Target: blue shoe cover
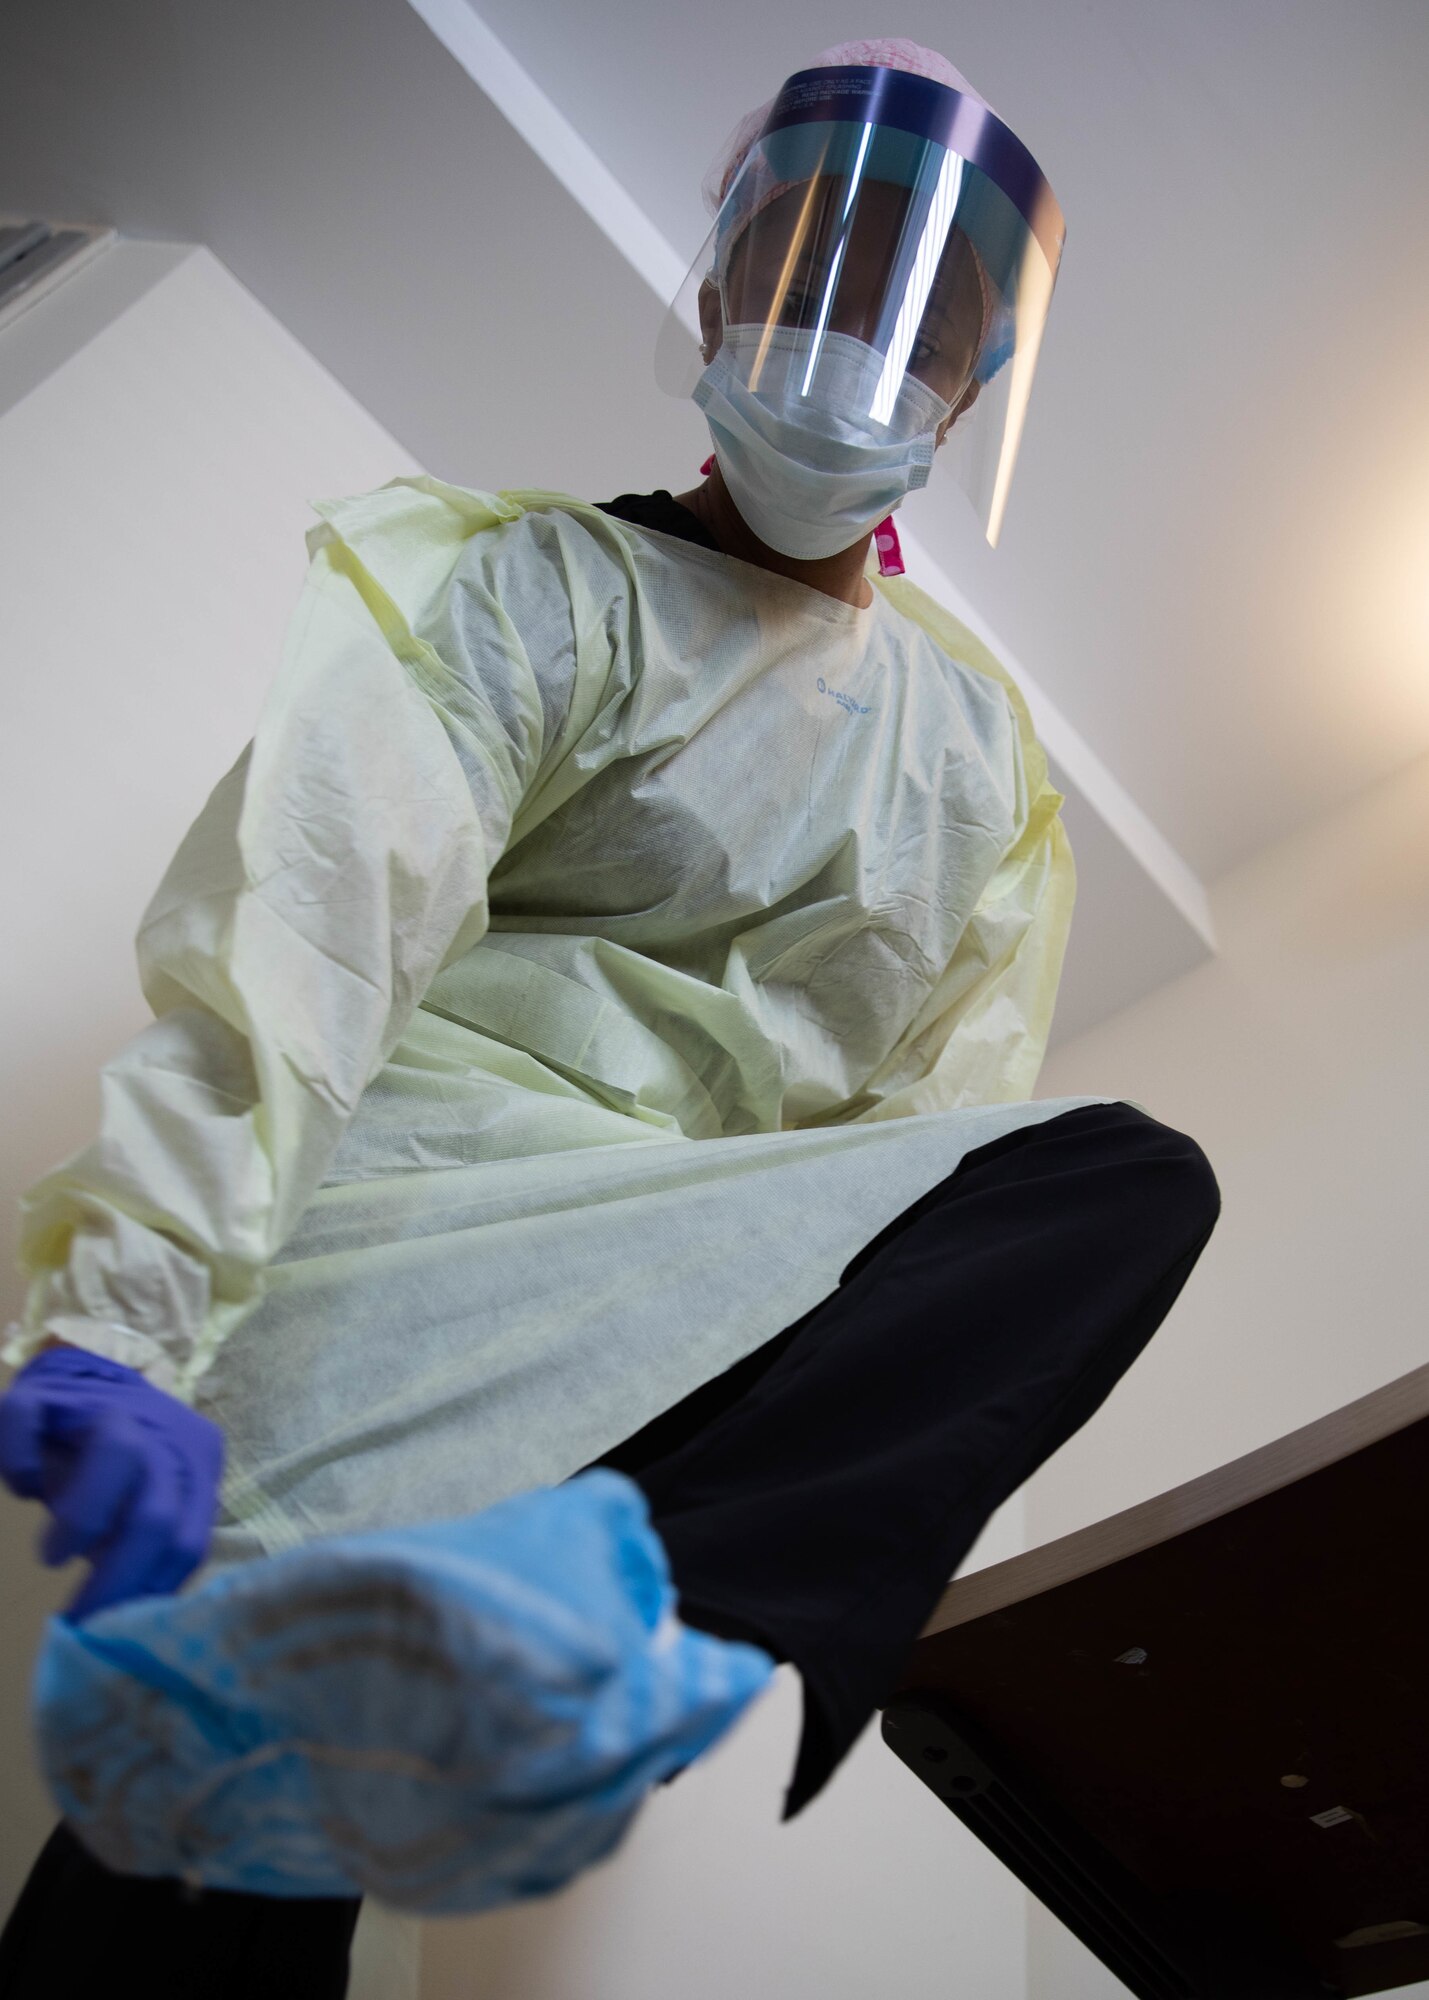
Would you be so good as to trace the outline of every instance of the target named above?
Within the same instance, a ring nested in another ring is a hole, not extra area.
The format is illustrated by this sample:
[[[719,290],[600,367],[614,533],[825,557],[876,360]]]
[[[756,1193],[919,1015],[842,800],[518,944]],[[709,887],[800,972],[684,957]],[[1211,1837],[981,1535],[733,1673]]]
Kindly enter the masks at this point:
[[[181,1597],[139,1599],[76,1623],[51,1619],[34,1680],[40,1757],[50,1791],[73,1831],[97,1858],[117,1871],[277,1896],[372,1896],[427,1915],[469,1913],[555,1890],[617,1846],[651,1788],[709,1748],[772,1677],[775,1662],[760,1648],[718,1640],[679,1623],[665,1554],[638,1486],[606,1468],[534,1491],[463,1519],[323,1541],[222,1574]]]

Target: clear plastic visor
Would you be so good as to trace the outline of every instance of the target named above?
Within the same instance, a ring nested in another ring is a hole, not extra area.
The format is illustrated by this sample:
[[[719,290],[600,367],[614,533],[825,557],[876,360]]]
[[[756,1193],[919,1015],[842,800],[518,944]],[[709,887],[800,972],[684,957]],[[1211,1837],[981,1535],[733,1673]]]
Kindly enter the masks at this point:
[[[990,542],[997,540],[1060,254],[1060,212],[1049,250],[997,181],[952,148],[905,130],[847,121],[808,121],[765,132],[750,150],[660,331],[656,377],[668,394],[687,398],[729,338],[726,362],[756,396],[766,381],[866,432],[869,442],[894,442],[931,431],[945,440],[934,459],[936,476],[952,475],[971,501]]]

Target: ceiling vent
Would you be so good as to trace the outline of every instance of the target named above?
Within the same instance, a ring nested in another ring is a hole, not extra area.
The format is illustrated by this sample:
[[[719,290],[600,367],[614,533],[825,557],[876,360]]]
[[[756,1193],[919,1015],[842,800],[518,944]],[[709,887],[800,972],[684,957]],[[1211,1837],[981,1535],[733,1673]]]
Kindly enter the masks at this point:
[[[115,239],[113,228],[52,223],[0,215],[0,327],[16,316]]]

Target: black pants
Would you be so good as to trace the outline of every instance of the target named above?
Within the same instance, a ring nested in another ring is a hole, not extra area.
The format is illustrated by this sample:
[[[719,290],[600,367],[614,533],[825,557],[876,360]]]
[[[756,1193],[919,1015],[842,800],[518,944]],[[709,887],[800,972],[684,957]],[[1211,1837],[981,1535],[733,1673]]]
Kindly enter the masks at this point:
[[[1212,1169],[1196,1142],[1123,1103],[1084,1107],[980,1147],[858,1253],[829,1297],[766,1345],[646,1426],[599,1461],[627,1472],[646,1491],[687,1622],[725,1637],[749,1638],[800,1669],[806,1722],[784,1817],[816,1795],[898,1678],[909,1648],[990,1514],[1095,1412],[1165,1318],[1215,1226],[1221,1198]],[[358,1903],[284,1901],[211,1890],[187,1901],[182,1887],[109,1874],[61,1827],[41,1855],[0,1943],[0,2000],[66,2000],[129,1965],[155,2000],[202,1990],[214,2000],[253,1992],[339,2000]]]

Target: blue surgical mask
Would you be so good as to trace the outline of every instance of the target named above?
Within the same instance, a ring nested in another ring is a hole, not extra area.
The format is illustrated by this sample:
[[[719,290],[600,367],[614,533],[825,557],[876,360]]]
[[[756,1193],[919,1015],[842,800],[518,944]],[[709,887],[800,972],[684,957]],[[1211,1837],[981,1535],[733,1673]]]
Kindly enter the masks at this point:
[[[910,375],[904,377],[886,423],[855,413],[872,408],[886,361],[879,351],[850,336],[826,333],[818,343],[818,365],[809,377],[815,336],[803,329],[780,329],[769,339],[762,327],[728,327],[721,346],[691,394],[707,420],[725,484],[745,522],[769,547],[803,561],[825,558],[855,543],[898,506],[905,494],[926,484],[936,447],[936,429],[953,407]],[[756,390],[747,386],[758,354],[762,353]]]

